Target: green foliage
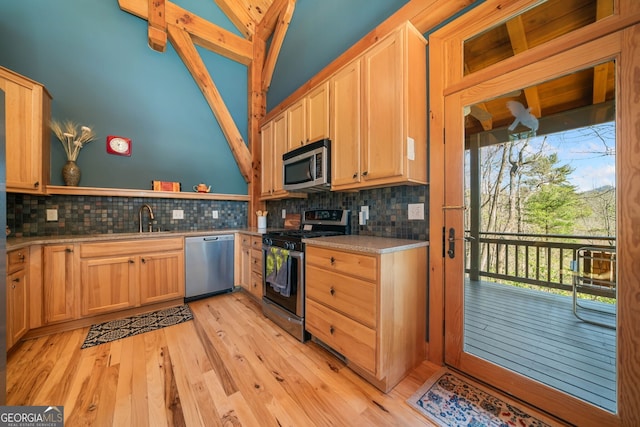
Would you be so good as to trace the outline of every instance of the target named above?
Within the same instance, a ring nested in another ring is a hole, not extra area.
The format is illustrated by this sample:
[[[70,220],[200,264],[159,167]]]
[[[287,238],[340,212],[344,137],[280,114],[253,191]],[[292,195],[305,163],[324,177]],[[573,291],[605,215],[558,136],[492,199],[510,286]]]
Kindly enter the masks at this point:
[[[548,183],[540,188],[528,198],[525,204],[525,213],[527,222],[537,227],[539,231],[545,234],[568,234],[573,231],[576,220],[587,215],[588,208],[577,195],[574,187],[566,184],[556,184]]]

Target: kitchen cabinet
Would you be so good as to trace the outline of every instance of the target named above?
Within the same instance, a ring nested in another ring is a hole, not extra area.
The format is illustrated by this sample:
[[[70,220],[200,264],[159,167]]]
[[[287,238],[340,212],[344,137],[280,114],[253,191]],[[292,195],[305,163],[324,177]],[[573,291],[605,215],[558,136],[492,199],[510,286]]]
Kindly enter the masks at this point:
[[[60,245],[46,245],[43,250],[43,299],[44,323],[48,324],[78,319],[80,315],[80,304],[77,278],[79,277],[76,245],[72,244]]]
[[[307,95],[290,106],[287,110],[288,132],[288,151],[309,143],[322,139],[329,138],[329,82],[324,82],[310,91]]]
[[[80,278],[81,312],[82,316],[90,316],[184,297],[184,238],[167,238],[150,241],[141,240],[83,243],[79,245],[80,255]]]
[[[282,155],[287,151],[287,124],[286,113],[282,113],[262,126],[261,131],[261,153],[262,177],[261,186],[261,199],[278,198],[284,197],[288,194],[283,187]]]
[[[332,97],[330,112],[332,149],[332,190],[341,190],[404,184],[426,184],[426,124],[427,120],[426,103],[427,96],[426,81],[426,40],[410,23],[406,23],[381,40],[330,78]]]
[[[381,253],[370,253],[322,248],[307,242],[306,253],[306,329],[324,344],[345,357],[347,365],[382,391],[388,392],[412,369],[425,358],[426,302],[426,246]]]
[[[240,286],[250,295],[261,302],[263,296],[262,281],[262,240],[261,236],[254,236],[247,234],[240,234],[240,242],[241,246],[240,259]]]
[[[262,240],[261,236],[251,236],[251,272],[250,293],[259,301],[261,301],[263,296],[263,277],[262,244]]]
[[[7,253],[6,300],[6,348],[9,349],[21,339],[29,329],[28,290],[28,274],[29,254],[28,250],[22,249],[8,252]]]
[[[0,67],[0,88],[5,92],[6,128],[6,191],[36,194],[45,194],[50,175],[50,132],[49,128],[51,97],[44,86],[5,68]]]
[[[250,292],[251,286],[251,237],[247,234],[240,233],[237,243],[240,245],[238,263],[237,277],[239,278],[238,283],[242,288],[248,292]]]

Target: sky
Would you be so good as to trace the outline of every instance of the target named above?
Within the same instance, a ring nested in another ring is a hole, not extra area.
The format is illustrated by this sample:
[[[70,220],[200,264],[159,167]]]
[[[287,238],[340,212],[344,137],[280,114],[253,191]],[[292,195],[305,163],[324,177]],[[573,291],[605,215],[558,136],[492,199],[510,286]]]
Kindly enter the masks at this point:
[[[545,144],[549,147],[547,153],[556,152],[562,165],[568,164],[575,170],[569,177],[571,183],[576,186],[578,192],[589,191],[606,185],[615,186],[615,154],[616,150],[615,137],[615,122],[609,122],[604,124],[571,130],[562,133],[547,135]]]

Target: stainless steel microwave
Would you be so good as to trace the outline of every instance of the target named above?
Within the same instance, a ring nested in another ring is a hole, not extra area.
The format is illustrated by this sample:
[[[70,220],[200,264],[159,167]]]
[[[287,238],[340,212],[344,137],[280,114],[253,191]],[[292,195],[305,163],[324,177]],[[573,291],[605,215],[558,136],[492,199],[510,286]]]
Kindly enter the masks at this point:
[[[283,155],[283,179],[284,189],[288,191],[307,192],[329,191],[331,186],[330,157],[330,139],[324,139],[300,147],[288,152]]]

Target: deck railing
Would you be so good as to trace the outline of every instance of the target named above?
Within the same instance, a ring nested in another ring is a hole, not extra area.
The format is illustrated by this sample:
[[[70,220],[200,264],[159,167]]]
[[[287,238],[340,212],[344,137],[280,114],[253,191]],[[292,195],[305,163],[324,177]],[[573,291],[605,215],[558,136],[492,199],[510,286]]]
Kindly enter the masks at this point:
[[[607,236],[581,236],[526,234],[508,233],[480,233],[477,244],[473,240],[467,231],[466,254],[466,270],[472,280],[479,280],[480,276],[568,291],[572,291],[572,263],[575,259],[578,248],[589,247],[615,249],[615,237]]]

